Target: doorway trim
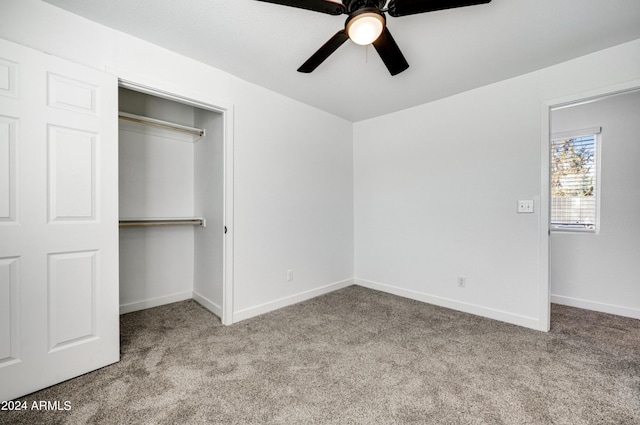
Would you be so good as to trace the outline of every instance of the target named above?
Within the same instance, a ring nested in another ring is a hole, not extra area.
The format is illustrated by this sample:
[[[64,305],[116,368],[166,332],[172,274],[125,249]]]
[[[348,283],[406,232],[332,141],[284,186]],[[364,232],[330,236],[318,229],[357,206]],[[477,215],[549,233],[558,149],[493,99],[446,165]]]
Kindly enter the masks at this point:
[[[133,81],[119,78],[118,83],[119,87],[166,99],[198,108],[222,114],[224,126],[223,131],[224,180],[223,197],[224,206],[223,223],[225,227],[223,241],[223,293],[221,322],[225,325],[233,324],[234,253],[233,200],[234,153],[233,138],[233,106],[224,102],[217,101],[215,105],[211,103],[173,92],[166,91]]]
[[[640,79],[636,79],[617,84],[572,94],[562,97],[548,100],[541,102],[541,140],[540,144],[541,172],[541,183],[539,237],[540,242],[539,293],[539,303],[540,331],[550,331],[551,311],[550,250],[550,227],[549,223],[550,211],[550,154],[549,146],[551,134],[551,115],[554,110],[596,101],[606,97],[613,96],[640,89]]]

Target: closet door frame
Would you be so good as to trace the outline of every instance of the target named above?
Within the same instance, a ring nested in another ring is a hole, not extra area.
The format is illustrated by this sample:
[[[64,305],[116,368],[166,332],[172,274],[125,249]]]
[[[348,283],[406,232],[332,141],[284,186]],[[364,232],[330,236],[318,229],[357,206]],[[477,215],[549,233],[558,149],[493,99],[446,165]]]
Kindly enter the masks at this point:
[[[222,114],[224,123],[223,134],[224,169],[223,194],[224,203],[223,224],[225,229],[223,240],[223,293],[221,322],[225,325],[233,325],[233,285],[234,279],[233,272],[234,268],[233,229],[233,166],[234,162],[233,155],[233,105],[222,101],[212,102],[198,99],[176,92],[174,87],[171,92],[136,81],[119,78],[118,83],[119,87],[184,104],[204,110]]]

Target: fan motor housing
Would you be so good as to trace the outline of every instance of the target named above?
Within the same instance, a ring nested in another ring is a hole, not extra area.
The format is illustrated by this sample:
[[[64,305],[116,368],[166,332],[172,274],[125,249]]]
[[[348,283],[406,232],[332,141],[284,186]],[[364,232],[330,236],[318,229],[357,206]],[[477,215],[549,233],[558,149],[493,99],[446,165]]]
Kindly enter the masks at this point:
[[[343,3],[348,13],[351,14],[361,9],[366,8],[374,8],[380,11],[384,6],[386,2],[385,0],[343,0]]]

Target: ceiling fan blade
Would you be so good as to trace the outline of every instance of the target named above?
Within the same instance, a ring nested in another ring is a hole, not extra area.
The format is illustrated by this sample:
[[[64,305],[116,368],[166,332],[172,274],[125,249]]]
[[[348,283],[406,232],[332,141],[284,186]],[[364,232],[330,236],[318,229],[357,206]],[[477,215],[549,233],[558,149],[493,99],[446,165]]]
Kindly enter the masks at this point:
[[[287,6],[295,7],[332,15],[338,15],[346,13],[346,9],[342,3],[326,0],[257,0],[260,1],[267,2]]]
[[[339,31],[332,37],[317,51],[296,71],[308,74],[314,70],[345,42],[348,40],[348,35],[344,29]]]
[[[393,76],[407,69],[409,65],[392,36],[387,27],[385,27],[381,35],[373,43],[376,50],[392,76]]]
[[[388,12],[390,16],[396,17],[441,10],[489,3],[492,0],[391,0],[388,7]]]

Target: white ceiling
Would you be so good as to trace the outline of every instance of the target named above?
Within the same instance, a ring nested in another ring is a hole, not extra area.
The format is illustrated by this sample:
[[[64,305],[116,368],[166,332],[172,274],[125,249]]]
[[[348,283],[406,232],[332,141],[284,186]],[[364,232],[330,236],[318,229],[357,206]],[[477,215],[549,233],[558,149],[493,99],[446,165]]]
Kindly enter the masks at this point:
[[[411,67],[395,77],[390,76],[374,49],[362,47],[348,41],[311,74],[300,74],[295,70],[343,25],[347,15],[335,16],[253,0],[43,0],[49,3],[102,24],[154,43],[351,121],[357,121],[414,106],[545,67],[628,41],[640,38],[640,0],[494,0],[488,4],[395,18],[387,16],[387,25]]]

